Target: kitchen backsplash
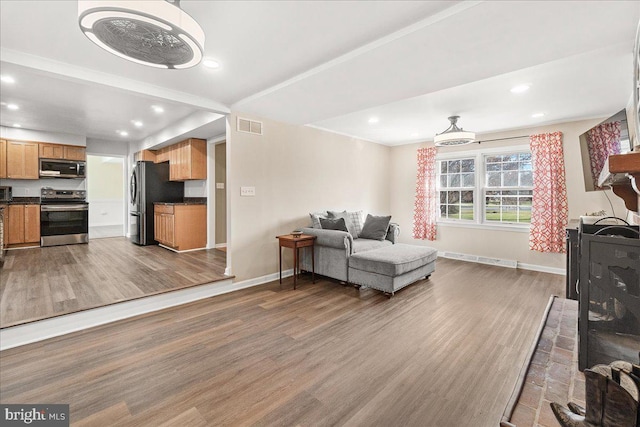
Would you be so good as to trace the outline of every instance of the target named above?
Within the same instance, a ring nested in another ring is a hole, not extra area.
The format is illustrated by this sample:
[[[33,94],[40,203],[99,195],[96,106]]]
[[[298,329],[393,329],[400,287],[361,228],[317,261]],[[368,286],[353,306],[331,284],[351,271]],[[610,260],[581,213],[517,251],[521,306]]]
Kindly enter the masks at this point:
[[[185,197],[207,197],[206,186],[206,180],[195,180],[191,181],[184,181],[184,193]]]
[[[12,192],[14,197],[40,197],[40,192],[42,187],[51,187],[56,189],[69,190],[86,190],[86,179],[52,179],[42,178],[44,179],[32,180],[22,180],[2,179],[0,185],[12,187]]]

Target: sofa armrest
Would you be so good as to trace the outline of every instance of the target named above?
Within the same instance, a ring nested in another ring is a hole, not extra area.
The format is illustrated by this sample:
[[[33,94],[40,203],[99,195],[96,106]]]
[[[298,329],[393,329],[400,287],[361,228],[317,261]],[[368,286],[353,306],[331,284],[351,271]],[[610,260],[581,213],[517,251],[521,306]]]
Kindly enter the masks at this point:
[[[353,243],[353,237],[347,232],[336,230],[331,230],[312,228],[302,228],[301,230],[304,234],[317,236],[315,244],[317,245],[341,249],[345,249],[347,256],[351,254]]]
[[[396,223],[391,223],[390,222],[388,231],[386,236],[386,240],[388,240],[394,244],[395,244],[398,236],[399,236],[400,232],[400,226]]]

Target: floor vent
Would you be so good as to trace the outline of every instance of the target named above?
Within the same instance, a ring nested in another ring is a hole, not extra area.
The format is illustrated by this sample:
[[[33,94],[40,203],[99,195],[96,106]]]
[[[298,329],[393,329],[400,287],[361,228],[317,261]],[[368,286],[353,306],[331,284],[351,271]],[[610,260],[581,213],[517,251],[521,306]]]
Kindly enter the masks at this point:
[[[262,135],[263,123],[258,121],[255,121],[239,117],[237,117],[237,131],[242,132],[249,133],[257,135]]]
[[[513,260],[508,260],[496,258],[485,257],[481,256],[458,253],[450,252],[444,252],[440,254],[442,257],[484,264],[501,266],[511,268],[517,268],[517,261]]]

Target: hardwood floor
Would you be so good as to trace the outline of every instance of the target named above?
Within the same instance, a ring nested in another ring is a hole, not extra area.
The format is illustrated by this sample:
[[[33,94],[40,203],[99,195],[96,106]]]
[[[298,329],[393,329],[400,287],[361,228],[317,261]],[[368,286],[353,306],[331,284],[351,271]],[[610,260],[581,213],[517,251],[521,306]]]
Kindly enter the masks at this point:
[[[133,244],[124,237],[91,240],[89,244],[48,247],[8,251],[5,263],[0,272],[0,328],[7,327],[156,294],[225,279],[226,253],[216,250],[197,251],[179,254],[156,246],[141,247]]]
[[[564,277],[542,273],[501,268],[439,258],[432,277],[405,288],[389,299],[376,291],[347,288],[325,278],[313,284],[304,277],[293,291],[291,277],[280,286],[276,282],[227,294],[22,347],[1,351],[0,392],[2,403],[48,402],[70,404],[72,426],[169,426],[257,425],[310,426],[497,426],[551,294],[563,292]]]

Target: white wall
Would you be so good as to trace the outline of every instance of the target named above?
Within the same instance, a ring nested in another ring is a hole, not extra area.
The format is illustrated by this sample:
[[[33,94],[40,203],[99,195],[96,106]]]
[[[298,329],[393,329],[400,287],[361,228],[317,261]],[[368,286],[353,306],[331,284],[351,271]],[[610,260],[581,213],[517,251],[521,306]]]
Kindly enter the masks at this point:
[[[98,155],[88,155],[87,158],[87,194],[90,207],[89,212],[89,226],[123,225],[125,218],[124,157],[114,157]]]
[[[298,126],[257,118],[264,123],[262,136],[235,131],[236,114],[232,113],[229,121],[233,127],[228,132],[227,144],[228,196],[230,213],[227,219],[230,227],[231,272],[240,281],[278,272],[278,245],[276,236],[310,224],[308,212],[330,209],[364,210],[379,213],[389,213],[389,147],[376,144],[303,126]],[[254,186],[257,194],[253,197],[240,197],[240,186]],[[252,117],[241,113],[241,117]]]
[[[518,261],[529,265],[562,270],[565,266],[565,255],[534,252],[528,249],[528,233],[447,226],[438,226],[438,239],[432,242],[412,239],[412,232],[416,174],[416,151],[418,147],[432,145],[428,142],[391,148],[391,206],[394,219],[401,224],[402,230],[400,242],[434,247],[441,251],[449,251]],[[587,212],[605,210],[611,215],[611,209],[604,192],[585,192],[579,142],[579,135],[603,120],[595,119],[506,132],[480,135],[478,139],[485,140],[558,131],[563,133],[564,152],[569,210],[569,218],[577,218]],[[627,212],[621,200],[607,190],[607,194],[611,199],[617,216],[625,218]],[[483,143],[482,148],[528,144],[527,139]],[[477,144],[454,148],[438,148],[439,152],[456,152],[465,153],[478,148]]]

